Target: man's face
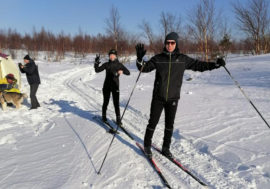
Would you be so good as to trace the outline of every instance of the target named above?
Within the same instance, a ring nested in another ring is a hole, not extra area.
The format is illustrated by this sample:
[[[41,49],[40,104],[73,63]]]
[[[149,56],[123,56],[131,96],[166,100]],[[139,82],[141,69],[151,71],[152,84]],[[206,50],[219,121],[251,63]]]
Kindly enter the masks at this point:
[[[110,54],[109,58],[112,62],[113,61],[116,59],[116,55],[114,54]]]
[[[29,63],[29,60],[25,59],[24,58],[24,62],[25,64]]]
[[[173,40],[167,40],[166,43],[166,47],[167,51],[171,53],[175,50],[176,46],[176,42]]]

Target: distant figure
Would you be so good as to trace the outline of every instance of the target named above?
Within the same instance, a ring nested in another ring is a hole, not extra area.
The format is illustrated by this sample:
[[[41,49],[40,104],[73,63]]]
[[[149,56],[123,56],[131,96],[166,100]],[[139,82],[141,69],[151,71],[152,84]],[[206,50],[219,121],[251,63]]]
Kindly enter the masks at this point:
[[[27,55],[24,57],[24,61],[25,65],[23,65],[20,63],[19,62],[19,66],[21,73],[26,73],[27,80],[30,86],[30,92],[31,106],[30,110],[35,109],[36,109],[41,106],[40,105],[37,99],[36,94],[40,83],[40,79],[37,65],[35,63],[30,57],[31,56]]]
[[[106,70],[106,76],[103,87],[103,100],[104,98],[102,109],[102,118],[103,122],[107,122],[106,113],[110,98],[110,94],[112,93],[114,106],[116,115],[116,121],[118,125],[122,125],[120,116],[119,99],[119,76],[124,73],[126,75],[130,75],[129,71],[123,64],[118,61],[117,56],[117,51],[113,49],[112,48],[109,52],[109,62],[107,62],[99,66],[100,62],[100,55],[97,55],[95,59],[95,63],[94,67],[96,72],[100,72],[104,70]]]

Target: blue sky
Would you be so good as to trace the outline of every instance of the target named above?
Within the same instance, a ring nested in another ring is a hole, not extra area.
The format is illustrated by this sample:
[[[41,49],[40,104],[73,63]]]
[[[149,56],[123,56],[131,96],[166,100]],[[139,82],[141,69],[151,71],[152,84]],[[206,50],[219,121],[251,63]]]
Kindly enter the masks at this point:
[[[73,35],[79,32],[79,28],[84,32],[95,36],[98,33],[105,33],[105,19],[109,17],[109,11],[112,5],[118,8],[121,18],[121,24],[127,31],[139,33],[138,25],[142,22],[143,18],[150,23],[157,32],[159,28],[158,22],[161,11],[170,12],[174,14],[181,15],[184,22],[188,22],[187,13],[192,11],[192,8],[201,0],[0,0],[1,12],[0,25],[0,29],[6,29],[11,28],[16,30],[21,33],[32,33],[34,26],[38,31],[42,26],[47,30],[57,33],[64,31],[64,33]],[[228,21],[229,25],[234,26],[234,17],[232,10],[231,2],[236,0],[216,0],[216,7]],[[248,0],[238,0],[242,3],[246,3]],[[236,28],[232,28],[234,32],[237,36],[237,32]]]

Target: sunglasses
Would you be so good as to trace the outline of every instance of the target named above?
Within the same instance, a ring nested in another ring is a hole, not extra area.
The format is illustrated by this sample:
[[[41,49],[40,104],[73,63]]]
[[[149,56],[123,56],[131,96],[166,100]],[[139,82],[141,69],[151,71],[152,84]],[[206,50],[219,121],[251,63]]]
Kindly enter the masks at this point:
[[[168,41],[167,42],[166,40],[166,45],[175,45],[177,43],[173,41],[172,42]]]

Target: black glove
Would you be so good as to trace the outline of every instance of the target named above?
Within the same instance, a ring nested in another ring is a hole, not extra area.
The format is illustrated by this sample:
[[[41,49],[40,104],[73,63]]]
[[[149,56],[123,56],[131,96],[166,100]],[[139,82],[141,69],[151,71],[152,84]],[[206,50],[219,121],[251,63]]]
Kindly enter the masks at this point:
[[[21,68],[22,64],[23,63],[18,63],[19,68]]]
[[[140,44],[137,44],[135,48],[136,48],[137,58],[138,61],[141,62],[142,62],[142,59],[145,54],[146,54],[146,50],[144,48],[144,44],[138,43]]]
[[[223,58],[218,58],[216,62],[216,65],[219,67],[223,66],[223,68],[226,64],[226,63]]]
[[[96,54],[95,63],[96,64],[100,64],[100,54]]]

